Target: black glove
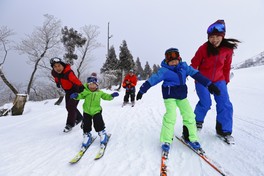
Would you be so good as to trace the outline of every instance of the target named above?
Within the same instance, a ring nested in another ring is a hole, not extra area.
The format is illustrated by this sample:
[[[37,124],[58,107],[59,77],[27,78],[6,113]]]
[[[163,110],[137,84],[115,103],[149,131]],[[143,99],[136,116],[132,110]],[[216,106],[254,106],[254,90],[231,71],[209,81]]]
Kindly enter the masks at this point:
[[[218,87],[216,87],[212,82],[208,87],[209,92],[212,94],[220,95],[220,89],[219,91]]]
[[[59,83],[56,83],[57,88],[60,88],[61,87]]]
[[[79,92],[82,92],[84,90],[84,86],[83,85],[79,87]]]
[[[136,100],[140,100],[142,98],[143,94],[140,92],[138,92],[136,98]]]

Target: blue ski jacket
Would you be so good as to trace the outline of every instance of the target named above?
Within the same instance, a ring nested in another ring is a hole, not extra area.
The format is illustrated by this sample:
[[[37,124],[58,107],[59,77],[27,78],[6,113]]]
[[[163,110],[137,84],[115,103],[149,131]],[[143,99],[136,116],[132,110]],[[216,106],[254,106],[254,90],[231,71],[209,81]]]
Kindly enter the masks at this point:
[[[171,98],[180,99],[185,99],[187,96],[187,90],[186,79],[189,75],[190,76],[197,81],[206,87],[212,83],[210,80],[200,74],[198,70],[194,69],[192,66],[188,66],[186,62],[180,62],[178,65],[174,66],[169,66],[164,59],[161,63],[161,68],[147,80],[144,82],[140,88],[139,92],[143,94],[147,92],[150,87],[154,86],[160,82],[163,81],[162,88],[162,92],[164,100],[165,99]]]

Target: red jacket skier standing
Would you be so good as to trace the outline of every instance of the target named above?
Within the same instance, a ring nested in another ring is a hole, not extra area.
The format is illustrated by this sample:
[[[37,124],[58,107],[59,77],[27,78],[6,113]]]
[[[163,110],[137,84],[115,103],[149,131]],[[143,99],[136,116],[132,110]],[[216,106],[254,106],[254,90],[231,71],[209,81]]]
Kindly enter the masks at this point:
[[[128,103],[129,99],[130,96],[132,105],[136,104],[135,103],[135,87],[137,83],[137,78],[133,71],[134,70],[130,70],[128,74],[125,77],[122,84],[122,87],[126,89],[126,93],[124,97],[124,99],[123,106]]]

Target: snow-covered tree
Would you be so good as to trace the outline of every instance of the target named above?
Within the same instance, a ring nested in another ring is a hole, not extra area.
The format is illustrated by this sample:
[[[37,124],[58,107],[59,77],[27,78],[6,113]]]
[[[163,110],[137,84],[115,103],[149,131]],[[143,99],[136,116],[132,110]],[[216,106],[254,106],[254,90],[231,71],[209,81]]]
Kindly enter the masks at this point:
[[[117,58],[115,51],[114,46],[111,46],[109,50],[109,56],[110,57],[106,58],[106,60],[101,69],[101,73],[104,73],[108,71],[117,70],[119,67],[119,60]]]
[[[78,57],[77,54],[73,53],[75,52],[75,47],[81,47],[86,43],[87,39],[84,37],[82,37],[82,34],[72,28],[68,29],[68,28],[66,25],[61,31],[62,35],[62,39],[61,40],[67,52],[65,53],[64,58],[66,62],[72,65],[74,60],[77,60]]]
[[[145,65],[144,70],[142,77],[144,79],[148,79],[151,74],[152,74],[152,70],[148,62],[148,60]]]
[[[157,72],[159,68],[156,64],[154,64],[152,70],[152,74],[157,73]]]
[[[120,85],[119,83],[119,88],[117,89],[118,91],[121,87],[121,84],[125,73],[127,73],[130,69],[134,69],[135,63],[133,59],[133,57],[128,48],[127,44],[125,40],[124,39],[120,47],[119,62],[120,75],[118,75],[118,79],[121,81],[119,81]]]
[[[104,87],[108,87],[106,88],[111,89],[112,85],[117,84],[118,84],[119,80],[117,80],[118,76],[121,72],[119,68],[119,60],[117,58],[115,51],[114,46],[111,46],[109,50],[109,56],[110,57],[106,58],[106,62],[104,63],[102,68],[101,69],[101,74],[103,74],[104,82]]]
[[[135,63],[133,59],[133,57],[128,48],[127,44],[125,40],[124,39],[120,47],[119,62],[120,60],[119,67],[122,71],[127,72],[131,69],[134,69]]]
[[[138,77],[139,75],[139,80],[140,78],[143,74],[144,71],[141,65],[141,63],[139,57],[137,57],[135,64],[135,72]]]

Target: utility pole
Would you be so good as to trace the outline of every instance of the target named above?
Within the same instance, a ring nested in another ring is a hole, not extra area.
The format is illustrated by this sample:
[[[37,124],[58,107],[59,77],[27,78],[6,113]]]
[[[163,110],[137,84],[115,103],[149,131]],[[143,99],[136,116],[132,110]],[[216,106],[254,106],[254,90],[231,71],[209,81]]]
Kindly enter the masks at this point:
[[[108,22],[108,29],[107,42],[107,58],[109,58],[109,42],[110,38],[114,37],[112,36],[114,35],[109,36],[109,26],[110,22]]]

